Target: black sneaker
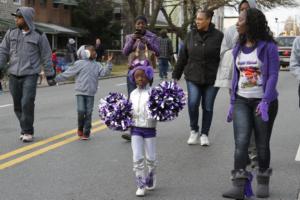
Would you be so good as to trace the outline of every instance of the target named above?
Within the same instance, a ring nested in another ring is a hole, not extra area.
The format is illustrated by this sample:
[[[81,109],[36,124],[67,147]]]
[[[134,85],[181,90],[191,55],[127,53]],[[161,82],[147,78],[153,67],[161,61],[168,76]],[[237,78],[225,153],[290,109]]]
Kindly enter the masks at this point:
[[[125,133],[121,135],[122,138],[128,141],[131,141],[131,135],[127,133]]]

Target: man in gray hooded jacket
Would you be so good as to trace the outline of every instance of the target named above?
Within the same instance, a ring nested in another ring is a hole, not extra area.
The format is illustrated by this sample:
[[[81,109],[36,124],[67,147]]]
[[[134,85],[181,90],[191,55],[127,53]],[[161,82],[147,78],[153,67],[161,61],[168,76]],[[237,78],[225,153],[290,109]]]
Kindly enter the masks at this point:
[[[54,76],[54,71],[52,67],[51,54],[51,49],[48,41],[46,35],[35,28],[33,21],[34,14],[35,12],[33,8],[29,7],[19,7],[16,12],[11,14],[15,16],[16,28],[7,31],[1,44],[0,45],[0,71],[8,62],[9,88],[13,98],[15,113],[20,123],[21,129],[21,134],[20,139],[24,142],[33,142],[34,129],[33,125],[34,119],[34,108],[38,75],[41,70],[41,63],[44,67],[44,70],[47,77]]]

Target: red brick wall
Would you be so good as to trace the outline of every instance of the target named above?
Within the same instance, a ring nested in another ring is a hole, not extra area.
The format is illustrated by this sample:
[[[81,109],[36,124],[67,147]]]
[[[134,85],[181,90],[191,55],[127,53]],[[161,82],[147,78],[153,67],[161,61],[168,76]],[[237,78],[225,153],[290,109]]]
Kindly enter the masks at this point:
[[[47,0],[47,2],[45,6],[42,6],[38,0],[35,0],[35,5],[27,5],[34,7],[35,11],[36,11],[35,20],[36,22],[40,22],[49,23],[55,24],[63,26],[71,26],[71,11],[72,7],[71,6],[67,6],[67,9],[65,9],[63,4],[58,4],[58,7],[55,8],[53,5],[52,0]]]

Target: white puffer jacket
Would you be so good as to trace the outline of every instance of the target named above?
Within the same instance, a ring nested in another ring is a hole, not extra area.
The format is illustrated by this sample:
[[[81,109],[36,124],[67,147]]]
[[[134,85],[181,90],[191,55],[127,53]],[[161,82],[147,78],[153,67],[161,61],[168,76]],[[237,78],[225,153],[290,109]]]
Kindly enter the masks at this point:
[[[130,97],[130,101],[132,102],[133,112],[134,127],[151,128],[155,128],[156,126],[156,120],[150,118],[150,116],[147,110],[147,103],[149,99],[149,91],[151,90],[150,87],[146,87],[148,88],[142,89],[137,88],[131,92]]]

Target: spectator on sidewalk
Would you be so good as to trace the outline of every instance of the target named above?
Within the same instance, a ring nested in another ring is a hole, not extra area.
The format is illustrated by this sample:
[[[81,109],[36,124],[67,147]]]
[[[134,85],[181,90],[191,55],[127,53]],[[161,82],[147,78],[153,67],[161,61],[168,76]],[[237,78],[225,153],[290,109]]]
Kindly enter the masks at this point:
[[[162,29],[160,33],[159,44],[159,55],[158,59],[159,63],[159,75],[161,80],[167,79],[168,77],[167,72],[168,74],[169,63],[171,60],[171,59],[173,52],[172,42],[169,38],[167,34],[167,30],[166,29]]]
[[[105,61],[104,60],[105,54],[105,50],[103,44],[101,43],[101,39],[99,38],[96,39],[95,47],[97,55],[96,61],[99,62]]]
[[[56,49],[53,49],[52,52],[52,56],[51,59],[52,57],[53,68],[56,76],[56,72],[58,61],[56,51]]]
[[[67,51],[65,59],[66,64],[73,64],[77,59],[75,41],[73,38],[69,38],[68,42],[66,46]]]
[[[9,89],[12,95],[15,113],[20,123],[21,129],[21,134],[20,139],[24,142],[32,142],[34,138],[34,129],[33,125],[34,121],[34,112],[36,92],[37,82],[38,77],[41,70],[41,63],[44,65],[45,75],[51,78],[54,74],[51,59],[51,49],[49,43],[45,34],[35,28],[33,21],[33,19],[35,12],[33,8],[29,7],[20,7],[11,15],[15,16],[16,28],[10,29],[7,31],[1,44],[0,45],[0,71],[9,61],[8,69],[7,69],[9,76]]]

